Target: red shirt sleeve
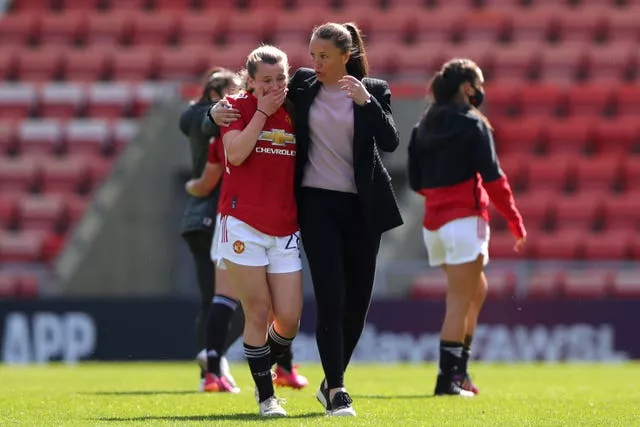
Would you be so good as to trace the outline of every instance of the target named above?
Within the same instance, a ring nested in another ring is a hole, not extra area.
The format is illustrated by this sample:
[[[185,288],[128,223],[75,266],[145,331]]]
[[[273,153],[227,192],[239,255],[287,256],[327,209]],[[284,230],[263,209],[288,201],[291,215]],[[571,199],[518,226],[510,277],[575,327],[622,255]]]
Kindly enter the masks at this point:
[[[224,163],[224,147],[221,138],[212,138],[208,147],[208,154],[207,159],[208,163],[215,164],[220,164]]]
[[[521,238],[526,236],[526,231],[521,214],[517,208],[510,185],[506,176],[503,175],[499,178],[489,182],[483,182],[483,185],[491,201],[499,212],[503,215],[508,222],[510,230],[516,238]]]

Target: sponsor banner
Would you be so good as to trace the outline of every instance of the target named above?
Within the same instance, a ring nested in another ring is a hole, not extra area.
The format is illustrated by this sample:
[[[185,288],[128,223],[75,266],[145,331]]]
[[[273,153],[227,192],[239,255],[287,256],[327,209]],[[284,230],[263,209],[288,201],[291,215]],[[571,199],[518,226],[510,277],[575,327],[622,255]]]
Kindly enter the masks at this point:
[[[195,357],[195,318],[197,303],[189,300],[55,300],[3,302],[0,306],[0,361],[9,364],[42,363],[57,361],[73,363],[83,360],[185,360]],[[559,300],[555,301],[494,301],[487,302],[474,337],[473,358],[488,362],[542,361],[551,363],[560,361],[611,362],[640,358],[640,342],[635,337],[634,325],[640,324],[640,300],[590,301]],[[439,340],[438,333],[444,310],[444,303],[428,301],[378,300],[372,304],[364,333],[354,354],[354,361],[373,362],[419,362],[437,360]],[[319,361],[314,334],[315,306],[309,301],[304,308],[301,330],[294,343],[295,360],[300,362]],[[244,356],[239,342],[229,350],[230,360],[241,360]]]

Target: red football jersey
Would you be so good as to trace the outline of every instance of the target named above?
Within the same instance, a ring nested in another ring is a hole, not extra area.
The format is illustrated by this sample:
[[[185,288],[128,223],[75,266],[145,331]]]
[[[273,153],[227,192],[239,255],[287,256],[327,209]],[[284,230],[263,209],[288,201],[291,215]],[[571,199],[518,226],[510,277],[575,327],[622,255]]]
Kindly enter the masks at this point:
[[[225,159],[224,146],[221,137],[217,138],[213,137],[210,141],[208,148],[208,152],[207,161],[208,163],[217,164],[225,164]]]
[[[223,215],[230,215],[271,236],[288,236],[298,230],[297,211],[294,195],[294,179],[296,144],[293,124],[291,118],[284,108],[280,107],[274,114],[267,118],[254,149],[241,165],[237,166],[226,163],[218,210]],[[239,110],[241,117],[228,127],[221,128],[221,138],[230,131],[243,130],[257,111],[257,98],[251,93],[242,93],[233,97],[227,98],[233,107]]]

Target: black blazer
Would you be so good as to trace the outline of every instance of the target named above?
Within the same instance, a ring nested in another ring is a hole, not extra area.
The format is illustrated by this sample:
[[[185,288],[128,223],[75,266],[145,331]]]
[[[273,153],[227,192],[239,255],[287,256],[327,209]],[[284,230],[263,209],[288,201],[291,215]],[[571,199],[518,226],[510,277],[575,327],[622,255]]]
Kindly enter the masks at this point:
[[[403,224],[391,182],[391,178],[383,164],[378,151],[393,152],[399,146],[399,136],[392,116],[390,103],[391,93],[387,83],[383,80],[364,78],[363,82],[372,97],[371,102],[361,107],[354,104],[354,128],[353,155],[355,182],[366,220],[373,233],[379,234]],[[289,82],[288,98],[295,106],[294,110],[297,151],[296,158],[295,187],[296,195],[299,195],[304,171],[308,158],[310,141],[309,134],[309,110],[321,86],[313,70],[300,67]]]

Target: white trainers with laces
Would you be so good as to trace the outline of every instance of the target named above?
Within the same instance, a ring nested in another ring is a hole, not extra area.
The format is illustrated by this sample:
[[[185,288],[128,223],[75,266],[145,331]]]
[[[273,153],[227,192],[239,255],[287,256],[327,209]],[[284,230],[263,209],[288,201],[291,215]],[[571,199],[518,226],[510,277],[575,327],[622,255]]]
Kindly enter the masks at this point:
[[[259,403],[259,415],[269,417],[283,417],[288,415],[281,405],[279,401],[275,396],[271,396],[271,397],[262,402]]]

